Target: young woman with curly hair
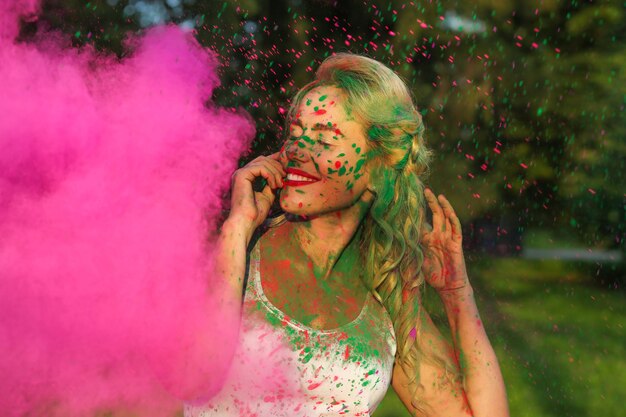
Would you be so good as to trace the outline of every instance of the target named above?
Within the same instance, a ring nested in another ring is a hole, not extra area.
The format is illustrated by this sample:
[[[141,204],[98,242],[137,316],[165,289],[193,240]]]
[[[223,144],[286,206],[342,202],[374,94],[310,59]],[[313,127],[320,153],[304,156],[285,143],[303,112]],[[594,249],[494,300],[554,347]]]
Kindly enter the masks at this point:
[[[465,266],[460,222],[448,200],[423,186],[433,152],[426,147],[422,119],[404,82],[391,69],[372,59],[354,54],[337,54],[324,60],[313,81],[296,93],[287,117],[288,136],[279,153],[257,158],[233,174],[231,209],[220,235],[220,271],[230,283],[234,299],[244,293],[240,330],[241,342],[222,391],[206,404],[186,404],[185,416],[290,416],[371,415],[391,384],[412,416],[508,416],[508,409],[505,389],[498,362],[481,322]],[[425,282],[435,289],[443,302],[452,332],[452,345],[441,335],[422,306],[420,295]],[[268,220],[268,212],[277,197],[283,214]],[[253,181],[262,176],[269,185],[261,191],[253,190]],[[259,368],[272,369],[275,385],[262,376]],[[425,222],[426,205],[433,211],[433,227]]]

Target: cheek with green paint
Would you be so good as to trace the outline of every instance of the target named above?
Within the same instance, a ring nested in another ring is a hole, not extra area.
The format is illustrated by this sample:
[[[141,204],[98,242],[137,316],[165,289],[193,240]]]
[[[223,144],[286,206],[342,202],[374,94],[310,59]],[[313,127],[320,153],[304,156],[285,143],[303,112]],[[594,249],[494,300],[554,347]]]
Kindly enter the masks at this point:
[[[322,87],[312,90],[302,101],[290,128],[290,135],[281,155],[281,160],[285,168],[293,167],[319,178],[317,182],[301,186],[286,186],[281,193],[281,205],[285,211],[300,210],[299,214],[309,214],[342,209],[355,203],[367,187],[367,177],[365,176],[366,146],[367,141],[359,123],[347,115],[345,109],[345,101],[335,88]]]

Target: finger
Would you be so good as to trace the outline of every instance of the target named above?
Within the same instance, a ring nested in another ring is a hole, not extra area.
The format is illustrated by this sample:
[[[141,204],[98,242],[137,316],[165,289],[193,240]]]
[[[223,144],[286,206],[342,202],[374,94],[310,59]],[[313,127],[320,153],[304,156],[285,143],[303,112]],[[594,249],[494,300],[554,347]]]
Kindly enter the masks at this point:
[[[253,182],[255,178],[261,176],[266,179],[271,188],[277,188],[276,179],[276,173],[271,170],[267,165],[260,162],[256,162],[252,161],[245,169],[247,172],[246,177],[248,181]]]
[[[266,187],[262,192],[263,195],[269,199],[270,205],[272,204],[275,198],[275,194],[269,189]]]
[[[268,172],[272,178],[266,177],[272,189],[279,188],[282,183],[282,177],[279,172],[277,168],[272,164],[271,164],[267,158],[264,157],[258,161],[251,163],[250,167],[256,167],[260,170]]]
[[[281,162],[279,161],[268,157],[267,160],[272,166],[276,167],[278,171],[281,176],[281,179],[285,177],[286,176],[286,172]]]
[[[434,231],[437,232],[441,231],[443,226],[444,217],[442,209],[439,204],[435,195],[429,188],[426,188],[424,192],[427,202],[433,213],[433,224],[432,226]]]
[[[286,173],[281,163],[277,160],[272,158],[273,154],[267,157],[263,157],[259,162],[267,165],[272,168],[273,172],[275,172],[277,177],[277,183],[282,183],[283,178],[286,177]]]
[[[424,246],[429,246],[431,241],[432,241],[432,237],[430,233],[424,233],[420,239],[420,243]]]
[[[275,159],[273,160],[279,161],[281,151],[280,153],[280,151],[269,155],[268,154],[268,158]]]
[[[265,187],[261,192],[256,192],[255,195],[255,199],[257,202],[263,199],[266,203],[266,207],[263,207],[264,210],[268,210],[269,212],[269,206],[270,208],[273,203],[275,198],[274,194],[269,187]],[[268,213],[264,213],[265,216]]]
[[[449,201],[442,194],[440,197],[441,205],[448,221],[451,229],[453,239],[458,240],[462,239],[462,232],[461,225],[460,221],[453,208]]]
[[[286,177],[286,173],[283,167],[283,165],[280,161],[280,157],[281,151],[274,153],[267,156],[268,161],[278,168],[279,172],[281,173],[282,177]]]
[[[258,210],[258,218],[259,224],[266,220],[268,215],[269,215],[270,209],[275,199],[275,195],[270,189],[270,187],[265,187],[262,192],[256,192],[254,197],[256,206]]]

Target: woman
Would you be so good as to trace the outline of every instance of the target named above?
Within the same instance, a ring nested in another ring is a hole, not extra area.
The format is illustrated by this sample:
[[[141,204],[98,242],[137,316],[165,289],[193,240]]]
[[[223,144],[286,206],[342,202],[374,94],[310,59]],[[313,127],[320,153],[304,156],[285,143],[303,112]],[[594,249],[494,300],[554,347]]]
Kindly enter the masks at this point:
[[[495,354],[482,327],[465,267],[461,241],[461,225],[449,202],[422,185],[432,153],[424,145],[422,120],[405,85],[393,71],[373,59],[351,54],[337,54],[323,61],[314,80],[295,95],[287,120],[289,136],[279,153],[257,158],[233,174],[231,210],[220,235],[220,271],[230,284],[232,301],[245,293],[240,332],[242,342],[221,393],[207,404],[186,405],[185,416],[241,415],[286,416],[371,415],[391,384],[412,416],[507,416],[508,410],[505,389]],[[435,289],[443,301],[452,332],[453,347],[446,342],[420,304],[420,288],[425,281]],[[283,215],[265,222],[277,193]],[[269,186],[258,192],[253,191],[253,181],[262,176]],[[425,203],[433,212],[432,231],[425,224]],[[267,369],[279,382],[263,374]]]

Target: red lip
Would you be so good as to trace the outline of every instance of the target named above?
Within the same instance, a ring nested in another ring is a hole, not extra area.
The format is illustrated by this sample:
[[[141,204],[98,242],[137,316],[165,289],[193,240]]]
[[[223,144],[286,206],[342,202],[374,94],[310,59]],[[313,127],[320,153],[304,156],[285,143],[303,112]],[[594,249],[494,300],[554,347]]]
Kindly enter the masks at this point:
[[[291,167],[285,169],[286,174],[292,174],[302,176],[310,179],[314,181],[301,181],[284,179],[282,183],[286,186],[302,186],[315,183],[321,179],[315,177],[308,173]]]
[[[320,179],[308,173],[295,168],[289,167],[285,169],[285,172],[289,174],[290,173],[295,175],[299,175],[310,179],[319,181]]]

